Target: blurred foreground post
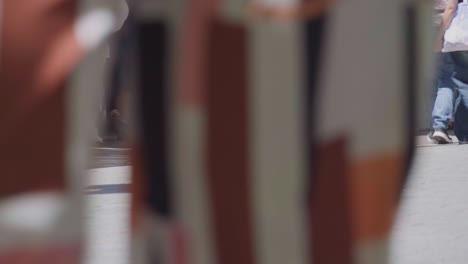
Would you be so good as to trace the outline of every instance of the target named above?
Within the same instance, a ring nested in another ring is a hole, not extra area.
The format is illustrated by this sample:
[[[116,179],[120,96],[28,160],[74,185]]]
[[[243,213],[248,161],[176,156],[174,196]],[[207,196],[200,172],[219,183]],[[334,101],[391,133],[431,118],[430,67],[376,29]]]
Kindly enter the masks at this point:
[[[249,1],[225,0],[194,0],[190,1],[156,1],[160,12],[148,23],[138,23],[139,81],[139,133],[135,188],[139,190],[135,204],[136,263],[265,263],[389,263],[388,239],[411,158],[414,90],[424,84],[417,68],[420,56],[428,56],[425,41],[418,38],[417,32],[425,28],[430,15],[420,11],[430,4],[426,1],[347,0],[321,5],[291,1],[254,1],[261,8],[247,13]]]
[[[115,16],[106,3],[95,1],[36,1],[17,0],[2,2],[1,27],[0,80],[0,172],[2,183],[0,187],[0,263],[36,264],[49,263],[81,263],[83,243],[82,221],[83,199],[82,195],[93,137],[94,119],[97,111],[97,103],[93,100],[103,87],[104,74],[99,51],[94,52],[114,27]],[[94,53],[79,66],[89,52]],[[71,78],[73,71],[78,67],[78,72]]]

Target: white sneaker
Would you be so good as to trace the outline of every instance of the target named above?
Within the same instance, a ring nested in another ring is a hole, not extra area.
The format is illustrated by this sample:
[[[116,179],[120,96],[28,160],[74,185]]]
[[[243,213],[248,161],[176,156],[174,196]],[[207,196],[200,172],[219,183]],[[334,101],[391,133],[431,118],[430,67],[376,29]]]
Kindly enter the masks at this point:
[[[438,143],[435,144],[450,144],[454,142],[452,140],[445,129],[437,129],[433,132],[432,137],[432,139]]]

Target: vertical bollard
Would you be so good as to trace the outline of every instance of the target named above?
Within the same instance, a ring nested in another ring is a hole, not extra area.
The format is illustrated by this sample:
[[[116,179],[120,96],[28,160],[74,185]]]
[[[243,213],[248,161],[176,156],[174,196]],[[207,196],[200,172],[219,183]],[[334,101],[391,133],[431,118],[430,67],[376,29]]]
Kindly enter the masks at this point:
[[[56,2],[3,1],[0,73],[0,95],[1,107],[0,158],[2,181],[0,192],[0,263],[81,263],[83,242],[82,215],[83,205],[82,201],[83,181],[90,156],[92,117],[95,113],[89,99],[94,92],[102,88],[102,83],[97,82],[104,77],[97,73],[90,74],[89,70],[97,65],[85,63],[90,69],[81,69],[70,79],[73,71],[85,55],[96,48],[111,30],[114,20],[113,13],[106,9],[83,8],[88,4],[83,1]],[[29,19],[16,20],[17,13]],[[95,34],[88,34],[91,26]]]

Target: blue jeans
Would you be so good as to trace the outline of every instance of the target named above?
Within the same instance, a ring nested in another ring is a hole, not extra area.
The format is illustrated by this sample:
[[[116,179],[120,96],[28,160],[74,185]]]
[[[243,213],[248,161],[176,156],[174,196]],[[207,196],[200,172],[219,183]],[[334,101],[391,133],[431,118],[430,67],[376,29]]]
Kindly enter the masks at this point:
[[[443,53],[442,52],[438,69],[438,77],[437,94],[432,115],[433,124],[432,125],[433,129],[447,129],[455,110],[455,134],[460,139],[468,139],[468,69],[468,51],[463,51],[459,52]],[[458,95],[455,102],[455,109],[454,108],[454,102],[455,88],[458,87]]]

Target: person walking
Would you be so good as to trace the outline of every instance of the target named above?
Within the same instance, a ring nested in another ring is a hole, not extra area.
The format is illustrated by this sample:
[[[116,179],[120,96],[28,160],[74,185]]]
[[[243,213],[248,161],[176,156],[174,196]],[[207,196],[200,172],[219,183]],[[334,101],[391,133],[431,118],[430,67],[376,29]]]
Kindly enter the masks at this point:
[[[440,53],[440,59],[438,71],[437,94],[432,114],[432,130],[428,135],[428,139],[431,143],[438,144],[454,143],[448,133],[448,128],[452,119],[452,115],[455,111],[455,134],[462,145],[468,143],[468,129],[464,128],[464,123],[468,121],[468,117],[466,109],[468,105],[468,51],[463,51],[444,52]],[[435,50],[439,52],[442,51],[445,33],[449,27],[458,9],[459,0],[438,0],[436,3],[436,10],[445,4],[445,9],[440,18],[440,29],[438,33]],[[455,86],[458,88],[458,94],[456,102],[454,107]]]

